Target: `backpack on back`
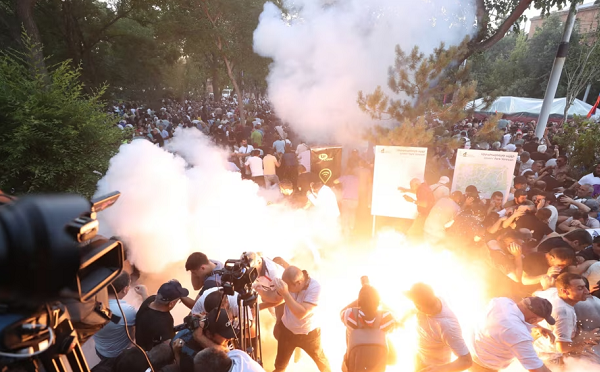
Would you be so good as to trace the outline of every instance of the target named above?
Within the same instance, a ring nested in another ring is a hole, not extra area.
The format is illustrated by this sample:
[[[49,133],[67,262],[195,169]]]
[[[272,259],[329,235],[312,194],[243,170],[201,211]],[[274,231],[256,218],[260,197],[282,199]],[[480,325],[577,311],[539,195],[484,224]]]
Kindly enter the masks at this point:
[[[373,327],[363,327],[358,320],[358,309],[353,308],[352,312],[356,320],[359,328],[349,331],[347,342],[347,351],[345,361],[347,372],[383,372],[386,368],[388,354],[388,350],[385,332],[380,329],[382,314],[378,314],[374,322]]]

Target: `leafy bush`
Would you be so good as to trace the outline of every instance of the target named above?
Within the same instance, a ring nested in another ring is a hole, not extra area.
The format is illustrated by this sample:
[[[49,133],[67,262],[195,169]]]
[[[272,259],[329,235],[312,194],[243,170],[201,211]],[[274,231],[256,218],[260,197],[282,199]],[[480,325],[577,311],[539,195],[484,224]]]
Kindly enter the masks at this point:
[[[566,152],[569,157],[569,162],[573,169],[577,178],[592,171],[594,167],[600,160],[600,124],[582,117],[577,116],[572,123],[564,125],[563,132],[555,137],[555,142],[559,144]]]
[[[28,52],[0,52],[0,160],[0,188],[6,191],[14,190],[16,194],[37,192],[74,192],[89,196],[93,194],[98,177],[93,171],[106,172],[109,160],[117,151],[122,139],[122,133],[115,125],[117,119],[110,114],[106,113],[100,100],[105,88],[85,96],[80,78],[80,70],[71,68],[68,60],[48,69],[47,75],[28,63],[27,53],[31,53],[32,45],[29,44]]]

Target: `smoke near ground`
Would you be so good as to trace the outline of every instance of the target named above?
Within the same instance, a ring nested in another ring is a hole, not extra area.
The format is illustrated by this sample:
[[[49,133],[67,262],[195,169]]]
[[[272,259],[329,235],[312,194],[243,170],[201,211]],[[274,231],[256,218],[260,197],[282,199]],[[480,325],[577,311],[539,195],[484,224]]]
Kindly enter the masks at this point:
[[[371,92],[379,85],[386,86],[388,69],[394,62],[396,44],[409,51],[416,44],[423,52],[428,53],[442,41],[449,45],[458,43],[474,31],[474,2],[457,0],[422,0],[408,1],[386,0],[355,0],[335,1],[313,0],[282,0],[286,15],[273,3],[266,3],[254,36],[254,49],[256,53],[273,59],[268,78],[268,94],[277,114],[308,139],[320,141],[332,139],[339,143],[355,136],[356,130],[370,122],[368,116],[361,112],[356,103],[358,91]]]
[[[135,140],[130,144],[121,146],[119,153],[112,158],[107,173],[98,183],[97,196],[117,190],[123,194],[115,205],[99,214],[102,232],[106,236],[117,235],[124,241],[128,249],[130,261],[143,273],[160,273],[170,264],[184,261],[191,252],[198,251],[219,259],[238,258],[243,251],[263,252],[270,256],[293,256],[297,250],[313,247],[316,242],[337,240],[338,231],[308,211],[290,209],[276,205],[268,205],[268,193],[259,193],[259,188],[253,181],[241,180],[239,173],[229,172],[225,166],[227,159],[226,153],[212,144],[209,139],[196,129],[179,129],[167,147],[168,151],[160,148],[145,140]]]

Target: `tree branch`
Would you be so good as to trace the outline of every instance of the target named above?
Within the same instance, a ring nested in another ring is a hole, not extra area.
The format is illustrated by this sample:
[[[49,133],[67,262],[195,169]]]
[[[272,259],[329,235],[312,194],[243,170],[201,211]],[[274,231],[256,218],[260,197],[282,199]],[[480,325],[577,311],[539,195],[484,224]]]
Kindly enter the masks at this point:
[[[469,44],[469,49],[466,58],[474,53],[487,50],[503,38],[507,32],[511,29],[513,25],[523,14],[529,7],[534,0],[520,0],[514,10],[509,17],[505,19],[496,32],[489,38],[484,41],[478,40],[474,40],[474,43]],[[478,13],[479,11],[479,0],[478,2]]]

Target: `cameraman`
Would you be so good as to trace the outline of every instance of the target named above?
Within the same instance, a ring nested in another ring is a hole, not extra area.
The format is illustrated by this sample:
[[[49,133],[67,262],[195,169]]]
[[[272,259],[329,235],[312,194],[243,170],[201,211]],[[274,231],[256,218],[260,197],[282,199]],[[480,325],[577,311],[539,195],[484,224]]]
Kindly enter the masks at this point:
[[[197,318],[198,323],[196,329],[187,328],[177,333],[171,342],[174,352],[176,363],[180,368],[180,372],[194,372],[194,356],[199,352],[206,348],[217,347],[227,348],[229,342],[235,339],[236,335],[231,321],[225,309],[214,309],[208,313],[205,319]]]
[[[213,372],[265,372],[265,370],[245,352],[238,350],[234,350],[227,352],[222,348],[217,347],[213,348],[207,348],[198,353],[194,359],[194,372],[204,372],[208,371]]]
[[[190,272],[192,285],[194,289],[200,291],[197,297],[200,297],[207,289],[220,286],[221,284],[221,275],[218,271],[222,270],[224,266],[222,262],[214,260],[209,260],[205,253],[197,252],[193,252],[188,258],[185,265],[185,269]],[[196,301],[187,298],[184,303],[188,308],[192,309]]]
[[[183,288],[179,282],[172,280],[162,285],[158,290],[157,295],[148,297],[141,305],[136,317],[136,328],[135,337],[137,344],[145,350],[149,351],[155,346],[166,340],[172,339],[175,334],[173,329],[174,325],[174,321],[170,312],[180,300],[182,298],[188,296],[189,291]]]

